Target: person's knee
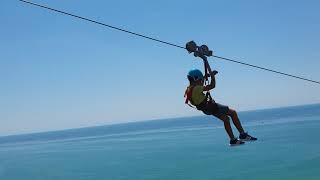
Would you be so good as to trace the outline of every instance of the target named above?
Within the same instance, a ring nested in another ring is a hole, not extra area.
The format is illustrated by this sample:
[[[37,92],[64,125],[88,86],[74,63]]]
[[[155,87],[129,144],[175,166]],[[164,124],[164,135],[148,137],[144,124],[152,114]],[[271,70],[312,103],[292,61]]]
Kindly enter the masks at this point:
[[[237,112],[235,110],[231,109],[230,108],[228,114],[232,117],[237,116]]]
[[[225,123],[229,123],[230,122],[230,118],[227,116],[223,116],[219,118]]]

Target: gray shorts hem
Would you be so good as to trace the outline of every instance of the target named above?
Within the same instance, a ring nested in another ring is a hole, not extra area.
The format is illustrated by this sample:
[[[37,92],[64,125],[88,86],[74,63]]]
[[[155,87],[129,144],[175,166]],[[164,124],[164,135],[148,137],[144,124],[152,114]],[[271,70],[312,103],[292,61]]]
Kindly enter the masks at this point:
[[[202,110],[204,114],[208,115],[212,115],[218,117],[222,116],[223,115],[227,115],[229,110],[229,107],[228,106],[217,103],[216,104],[213,100],[213,103],[209,103],[202,109],[200,110]]]
[[[228,106],[217,103],[216,102],[217,107],[217,111],[214,113],[213,114],[214,116],[219,117],[223,115],[227,115],[229,111],[229,107]]]

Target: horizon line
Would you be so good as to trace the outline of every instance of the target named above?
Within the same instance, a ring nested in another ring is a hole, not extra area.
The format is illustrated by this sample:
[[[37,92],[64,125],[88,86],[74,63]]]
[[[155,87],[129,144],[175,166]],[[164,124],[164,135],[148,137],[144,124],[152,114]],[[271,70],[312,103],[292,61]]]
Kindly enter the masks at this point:
[[[197,117],[201,117],[206,115],[195,115],[193,116],[183,116],[168,118],[162,118],[143,120],[131,121],[115,123],[106,124],[89,126],[79,127],[72,128],[60,129],[45,131],[38,131],[27,133],[2,135],[0,135],[0,138],[4,138],[14,136],[21,136],[37,134],[50,133],[60,132],[64,131],[75,130],[90,128],[100,127],[117,125],[138,123],[142,123],[152,121],[157,121],[175,119],[179,119]],[[319,103],[304,104],[296,105],[282,106],[267,108],[259,109],[255,109],[249,110],[239,111],[239,113],[249,112],[260,111],[277,109],[290,108],[300,107],[305,106],[313,106],[320,105],[320,101]]]

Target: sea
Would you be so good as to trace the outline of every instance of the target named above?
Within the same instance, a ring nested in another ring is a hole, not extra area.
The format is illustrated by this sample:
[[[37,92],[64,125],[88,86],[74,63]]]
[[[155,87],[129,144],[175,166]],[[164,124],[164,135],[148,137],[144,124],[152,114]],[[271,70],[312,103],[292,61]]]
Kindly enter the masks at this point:
[[[203,116],[157,120],[92,127],[77,129],[0,137],[0,180],[221,180],[320,180],[320,145],[319,141],[320,123],[320,104],[242,112],[238,113],[246,131],[258,138],[257,142],[249,142],[244,145],[233,147],[228,146],[229,140],[223,126],[222,122],[211,116]],[[238,135],[235,127],[233,132]]]

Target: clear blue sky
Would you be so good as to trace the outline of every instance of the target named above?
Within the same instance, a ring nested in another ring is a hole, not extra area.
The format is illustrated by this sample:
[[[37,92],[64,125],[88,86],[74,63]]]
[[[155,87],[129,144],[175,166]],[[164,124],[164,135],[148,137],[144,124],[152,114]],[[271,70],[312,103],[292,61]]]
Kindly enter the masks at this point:
[[[196,115],[200,113],[184,105],[183,93],[187,84],[186,74],[190,68],[202,68],[201,62],[182,50],[126,34],[72,18],[30,6],[14,0],[1,0],[0,5],[0,84],[0,135],[16,134],[108,124],[153,119]],[[320,80],[320,20],[320,1],[277,0],[247,1],[203,0],[200,5],[193,1],[181,0],[177,1],[167,0],[158,1],[140,0],[131,1],[127,0],[108,1],[98,0],[63,0],[47,1],[36,0],[36,2],[110,24],[182,45],[191,40],[208,44],[214,51],[216,55],[242,60],[246,62],[279,70],[313,79]],[[246,110],[314,103],[320,103],[320,86],[314,84],[253,69],[216,59],[211,59],[211,66],[218,71],[216,90],[212,93],[217,101],[239,110]]]

